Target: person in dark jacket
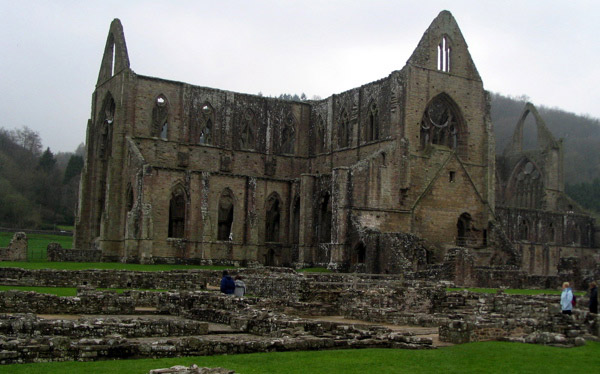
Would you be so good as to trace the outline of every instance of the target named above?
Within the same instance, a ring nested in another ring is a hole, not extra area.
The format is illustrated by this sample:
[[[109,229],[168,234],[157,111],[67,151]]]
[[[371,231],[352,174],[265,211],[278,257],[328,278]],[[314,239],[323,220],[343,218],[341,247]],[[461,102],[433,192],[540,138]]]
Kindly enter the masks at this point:
[[[235,290],[235,283],[231,276],[227,273],[229,272],[225,270],[224,272],[223,270],[223,276],[221,280],[220,287],[220,291],[225,294],[229,295],[233,295]]]
[[[596,282],[591,282],[589,285],[589,294],[590,298],[589,305],[589,312],[597,314],[598,312],[598,291]]]

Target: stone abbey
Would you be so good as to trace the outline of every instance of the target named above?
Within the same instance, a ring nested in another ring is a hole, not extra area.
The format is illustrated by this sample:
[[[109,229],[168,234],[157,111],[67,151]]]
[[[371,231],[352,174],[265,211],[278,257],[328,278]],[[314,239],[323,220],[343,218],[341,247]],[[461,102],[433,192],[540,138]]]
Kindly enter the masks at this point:
[[[594,221],[565,195],[562,142],[553,138],[534,106],[527,104],[512,141],[502,155],[497,157],[490,114],[490,100],[458,25],[451,14],[444,10],[432,22],[403,68],[382,79],[320,100],[295,102],[204,87],[140,75],[131,70],[122,25],[118,19],[111,23],[88,122],[86,164],[82,175],[74,248],[99,250],[105,260],[152,263],[157,262],[253,264],[276,266],[325,266],[336,270],[381,273],[431,270],[457,256],[478,266],[515,266],[530,274],[554,275],[567,258],[591,268],[597,261]],[[538,129],[538,150],[522,150],[523,126],[526,117],[533,116]]]

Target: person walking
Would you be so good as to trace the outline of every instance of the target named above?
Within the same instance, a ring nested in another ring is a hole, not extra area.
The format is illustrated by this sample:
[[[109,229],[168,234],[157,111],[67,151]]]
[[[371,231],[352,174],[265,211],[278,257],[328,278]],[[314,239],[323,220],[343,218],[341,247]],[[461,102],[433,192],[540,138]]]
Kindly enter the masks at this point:
[[[562,290],[560,302],[561,306],[562,314],[566,314],[571,315],[572,313],[573,304],[572,303],[573,299],[573,295],[569,282],[564,282],[562,286]]]
[[[598,312],[598,291],[596,282],[591,282],[589,285],[589,298],[590,296],[589,305],[589,312],[597,314]]]

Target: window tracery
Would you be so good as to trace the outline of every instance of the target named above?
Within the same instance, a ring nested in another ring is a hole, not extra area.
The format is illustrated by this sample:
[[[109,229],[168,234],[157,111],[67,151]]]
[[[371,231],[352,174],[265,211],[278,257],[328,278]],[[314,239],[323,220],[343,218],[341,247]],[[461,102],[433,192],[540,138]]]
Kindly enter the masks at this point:
[[[154,107],[152,113],[152,136],[156,137],[160,137],[162,139],[168,139],[168,113],[169,109],[167,100],[165,96],[161,94],[156,98]]]
[[[256,120],[254,112],[250,109],[246,109],[242,116],[240,123],[240,135],[238,139],[238,145],[240,149],[246,149],[250,150],[255,148],[255,144],[256,142],[255,138]]]
[[[421,139],[421,147],[424,148],[429,144],[433,144],[446,146],[452,149],[457,149],[459,138],[459,130],[458,115],[447,100],[438,96],[431,101],[424,113],[421,123],[421,129],[420,133]]]

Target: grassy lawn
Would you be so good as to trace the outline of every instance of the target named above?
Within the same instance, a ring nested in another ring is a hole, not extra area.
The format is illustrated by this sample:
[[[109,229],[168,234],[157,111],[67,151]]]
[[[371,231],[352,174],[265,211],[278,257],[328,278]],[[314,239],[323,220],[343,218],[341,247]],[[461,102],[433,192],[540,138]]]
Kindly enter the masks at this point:
[[[28,258],[35,260],[46,260],[46,248],[50,242],[57,242],[64,248],[68,249],[72,248],[72,236],[68,236],[44,234],[35,234],[31,233],[27,234],[28,242]],[[0,232],[0,247],[8,247],[9,244],[14,234],[10,232]]]
[[[495,342],[482,342],[454,346],[433,350],[403,350],[379,349],[261,353],[255,354],[195,357],[87,362],[66,362],[6,365],[0,366],[0,373],[26,374],[79,373],[111,374],[126,373],[146,373],[152,369],[195,364],[201,367],[224,367],[243,374],[262,373],[310,374],[397,373],[530,373],[596,373],[600,364],[600,343],[588,342],[585,346],[570,349],[513,343]]]
[[[59,296],[76,296],[76,288],[68,287],[48,287],[26,286],[18,286],[0,285],[0,291],[14,290],[23,291],[34,291],[38,293],[53,294]],[[97,290],[108,290],[113,291],[118,293],[122,293],[128,289],[108,289],[100,288]],[[159,290],[139,290],[142,291],[164,292],[168,290],[157,289]]]
[[[5,267],[16,267],[26,269],[49,269],[72,270],[100,269],[103,270],[119,270],[142,271],[161,271],[182,270],[193,269],[216,270],[232,269],[234,267],[228,266],[210,266],[188,265],[181,265],[159,264],[155,265],[135,264],[131,264],[107,262],[96,263],[76,262],[12,262],[6,261],[0,263],[0,268]]]
[[[506,289],[503,291],[507,294],[522,295],[560,295],[563,290],[555,289]],[[458,291],[467,290],[471,292],[482,293],[486,293],[495,294],[498,289],[492,288],[447,288],[446,291]],[[579,292],[574,293],[579,296],[583,296],[586,292],[581,291]]]

